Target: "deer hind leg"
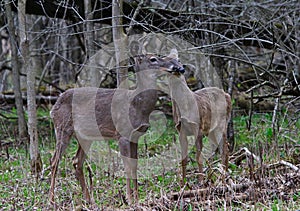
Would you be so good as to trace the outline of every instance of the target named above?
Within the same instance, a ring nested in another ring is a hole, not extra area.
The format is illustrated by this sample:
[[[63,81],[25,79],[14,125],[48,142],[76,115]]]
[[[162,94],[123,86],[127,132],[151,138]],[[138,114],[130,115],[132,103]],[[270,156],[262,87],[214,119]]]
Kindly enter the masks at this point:
[[[127,192],[126,193],[129,204],[132,204],[132,197],[131,180],[133,181],[134,189],[133,193],[135,202],[138,202],[138,194],[137,173],[137,160],[138,162],[137,153],[137,146],[138,146],[137,142],[130,141],[127,139],[123,137],[122,136],[119,140],[119,148],[124,165],[126,177],[126,188]]]
[[[227,171],[228,165],[228,146],[226,138],[227,134],[226,133],[227,130],[222,129],[218,128],[219,129],[216,129],[209,134],[209,140],[212,148],[212,152],[215,154],[216,151],[219,151],[221,155],[223,171],[223,176],[224,176],[226,171]],[[224,181],[224,177],[222,178]]]
[[[76,154],[73,159],[73,165],[75,169],[75,174],[76,178],[79,182],[83,193],[83,195],[87,203],[89,203],[91,202],[91,198],[86,184],[84,175],[83,170],[83,165],[86,158],[86,154],[84,149],[83,149],[79,143],[78,144],[78,149]]]
[[[218,135],[221,133],[217,130],[219,129],[214,129],[214,130],[209,132],[208,137],[210,147],[210,151],[209,151],[211,154],[209,158],[209,160],[213,159],[213,158],[218,150],[221,150],[220,145],[221,141],[220,138],[222,138]]]
[[[54,197],[55,179],[59,163],[60,160],[62,155],[65,151],[70,141],[70,139],[73,133],[73,131],[69,130],[70,131],[66,130],[65,131],[60,128],[59,127],[56,131],[56,140],[57,140],[55,153],[51,159],[51,181],[49,193],[49,199],[50,203],[54,204]]]
[[[196,159],[198,166],[199,172],[198,181],[200,182],[202,181],[204,176],[203,171],[203,162],[202,147],[203,149],[202,137],[203,137],[201,132],[200,131],[198,135],[197,135],[195,139],[196,153]]]
[[[218,150],[221,156],[222,164],[225,171],[227,170],[228,166],[228,155],[229,151],[227,139],[227,128],[217,128],[219,129],[215,129],[212,133],[212,139],[214,143],[214,148],[215,152]]]

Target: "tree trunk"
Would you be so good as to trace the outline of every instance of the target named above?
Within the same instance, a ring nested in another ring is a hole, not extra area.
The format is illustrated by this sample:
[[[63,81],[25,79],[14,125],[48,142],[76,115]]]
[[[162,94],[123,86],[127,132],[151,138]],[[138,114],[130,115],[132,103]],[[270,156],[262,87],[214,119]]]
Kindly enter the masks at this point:
[[[298,56],[298,58],[300,58],[300,23],[299,16],[295,15],[295,16],[296,22],[295,20],[296,24],[295,37],[298,39],[295,39],[296,45],[296,56]],[[297,59],[294,65],[294,71],[295,69],[294,77],[295,83],[297,87],[298,91],[300,91],[300,59],[298,59]],[[296,19],[297,18],[298,16],[298,19]]]
[[[85,30],[84,34],[85,38],[85,42],[86,54],[88,59],[95,53],[94,50],[93,42],[94,38],[93,33],[93,18],[92,5],[91,1],[87,0],[84,0],[85,19]]]
[[[85,26],[84,35],[85,45],[86,59],[86,63],[88,63],[90,58],[95,54],[95,48],[93,43],[94,41],[94,30],[93,17],[92,2],[89,0],[84,0],[85,20],[84,28]],[[99,69],[95,67],[98,66],[90,63],[89,71],[91,72],[90,85],[95,87],[99,87],[100,85],[100,78]]]
[[[27,131],[25,117],[24,113],[22,95],[20,85],[19,63],[18,62],[17,43],[15,35],[15,29],[13,21],[13,17],[11,7],[10,1],[8,0],[7,0],[5,4],[6,9],[6,13],[8,24],[8,28],[12,54],[11,56],[12,58],[11,62],[12,68],[13,80],[15,99],[15,103],[17,111],[18,119],[18,127],[19,139],[22,143],[25,139],[27,143],[27,140],[28,136],[27,135]]]
[[[28,130],[30,141],[30,149],[31,171],[36,177],[40,172],[42,167],[42,163],[38,147],[37,119],[36,114],[36,104],[35,95],[36,97],[35,88],[35,82],[36,68],[30,67],[31,63],[31,59],[30,55],[28,35],[26,29],[26,19],[25,10],[26,0],[18,0],[18,6],[19,12],[18,14],[19,26],[20,48],[23,61],[23,72],[27,74],[27,93],[28,101],[27,99],[28,113]]]
[[[127,68],[122,67],[124,63],[127,58],[126,56],[127,54],[125,50],[127,46],[127,38],[123,31],[122,24],[121,12],[123,3],[123,0],[113,0],[112,15],[112,28],[114,45],[115,49],[115,53],[117,70],[117,83],[118,87],[120,86],[124,88],[128,88],[128,84],[127,79],[128,72]]]

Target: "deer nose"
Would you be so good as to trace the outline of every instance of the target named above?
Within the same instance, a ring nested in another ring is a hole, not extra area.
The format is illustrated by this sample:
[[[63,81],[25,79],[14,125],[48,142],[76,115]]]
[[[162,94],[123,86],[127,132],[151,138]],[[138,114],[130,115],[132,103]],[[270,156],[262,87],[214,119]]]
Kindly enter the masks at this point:
[[[184,67],[175,66],[174,65],[173,70],[180,73],[184,73],[185,71]]]

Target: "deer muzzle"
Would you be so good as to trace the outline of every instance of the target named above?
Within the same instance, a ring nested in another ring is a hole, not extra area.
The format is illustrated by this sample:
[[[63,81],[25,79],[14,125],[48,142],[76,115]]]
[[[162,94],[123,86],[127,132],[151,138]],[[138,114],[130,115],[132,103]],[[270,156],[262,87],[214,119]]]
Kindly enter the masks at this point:
[[[173,66],[171,72],[183,74],[185,71],[184,67],[177,66]]]
[[[185,71],[184,67],[176,67],[176,71],[182,74],[185,72]]]

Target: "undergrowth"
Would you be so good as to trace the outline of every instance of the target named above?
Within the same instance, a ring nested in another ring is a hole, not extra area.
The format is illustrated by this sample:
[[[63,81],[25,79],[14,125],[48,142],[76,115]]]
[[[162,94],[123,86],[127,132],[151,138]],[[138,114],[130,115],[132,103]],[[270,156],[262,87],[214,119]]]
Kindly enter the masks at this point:
[[[29,153],[26,144],[20,145],[15,143],[16,127],[15,112],[5,113],[8,119],[0,118],[0,135],[1,145],[8,144],[1,148],[0,167],[0,210],[44,210],[49,208],[48,199],[48,194],[50,182],[50,159],[54,152],[55,146],[55,137],[48,110],[40,110],[38,114],[39,123],[40,151],[43,162],[43,171],[37,179],[30,172]],[[138,175],[140,203],[145,207],[149,207],[153,210],[161,210],[163,206],[170,210],[204,210],[200,200],[197,204],[187,201],[174,201],[167,206],[162,204],[170,194],[182,191],[180,183],[180,149],[177,136],[173,122],[169,119],[162,119],[163,125],[155,129],[155,121],[151,129],[139,141],[139,166]],[[245,147],[255,154],[263,158],[263,163],[270,163],[282,160],[288,161],[299,168],[300,158],[300,153],[297,147],[300,143],[299,138],[300,122],[299,118],[295,121],[282,115],[279,119],[275,135],[272,126],[272,115],[267,113],[252,115],[250,131],[246,128],[249,123],[249,116],[238,116],[234,118],[235,136],[236,141],[234,151]],[[126,183],[123,172],[123,165],[118,152],[118,146],[115,140],[104,142],[95,142],[92,146],[86,165],[91,166],[93,177],[93,194],[95,202],[100,209],[129,209],[125,199]],[[85,208],[82,204],[83,199],[80,187],[75,178],[72,163],[72,158],[75,154],[77,149],[77,143],[73,138],[60,163],[56,183],[56,196],[55,200],[60,210],[76,210]],[[233,202],[228,205],[225,201],[220,203],[214,210],[296,210],[300,208],[300,193],[299,184],[295,184],[295,189],[288,201],[284,197],[275,194],[268,199],[253,201]],[[195,159],[195,150],[192,142],[190,148],[187,184],[184,189],[189,190],[198,187],[197,176],[192,172],[197,172],[197,165]],[[229,171],[231,178],[237,178],[243,173],[251,170],[246,168],[242,169],[234,164],[230,164]],[[214,183],[219,179],[207,169],[206,174],[208,183]],[[85,168],[85,174],[88,181],[88,172]],[[269,175],[273,174],[270,170]]]

